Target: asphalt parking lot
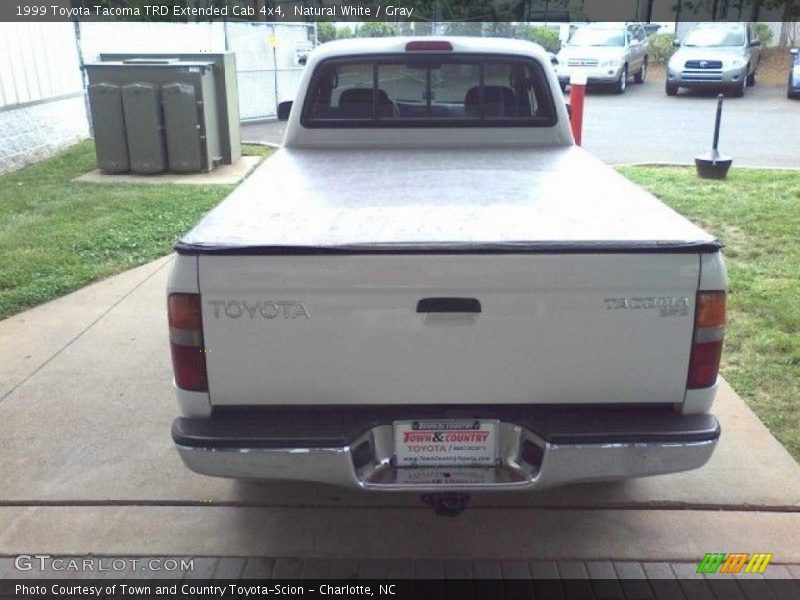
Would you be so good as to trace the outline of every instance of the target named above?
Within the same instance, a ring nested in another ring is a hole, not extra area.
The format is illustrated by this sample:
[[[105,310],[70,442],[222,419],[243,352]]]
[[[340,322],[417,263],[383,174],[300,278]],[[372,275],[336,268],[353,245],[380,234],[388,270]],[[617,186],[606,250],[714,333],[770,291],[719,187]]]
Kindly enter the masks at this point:
[[[583,146],[609,164],[656,163],[693,164],[693,157],[710,149],[712,140],[717,97],[714,92],[691,92],[683,89],[678,97],[667,97],[664,92],[663,78],[652,77],[643,85],[630,84],[625,94],[620,96],[597,89],[590,90],[586,99]],[[800,101],[786,99],[785,86],[758,85],[748,89],[744,98],[725,98],[720,150],[734,158],[734,165],[766,167],[800,168]],[[242,136],[243,140],[280,144],[283,138],[284,122],[268,121],[243,125]]]
[[[640,162],[690,164],[696,155],[709,150],[712,142],[717,95],[713,92],[682,90],[677,97],[666,97],[662,79],[653,79],[642,85],[631,84],[622,97],[598,91],[587,95],[585,107],[584,147],[608,163],[615,164]],[[744,98],[725,98],[719,150],[733,157],[735,165],[800,168],[800,137],[796,133],[800,128],[800,103],[786,98],[785,87],[757,85],[747,89]]]

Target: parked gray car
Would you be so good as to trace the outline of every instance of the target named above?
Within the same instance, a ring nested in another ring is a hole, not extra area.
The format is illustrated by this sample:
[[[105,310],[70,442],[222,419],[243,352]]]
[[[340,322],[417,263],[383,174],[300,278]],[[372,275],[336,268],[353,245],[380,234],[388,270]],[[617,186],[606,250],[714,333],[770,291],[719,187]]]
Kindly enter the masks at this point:
[[[676,95],[680,88],[715,88],[737,97],[743,96],[746,87],[755,85],[757,68],[760,58],[760,43],[752,23],[699,23],[685,37],[682,42],[674,42],[680,47],[669,60],[665,90],[667,95],[672,96]]]
[[[616,93],[621,94],[625,91],[629,77],[633,75],[635,83],[644,83],[647,71],[649,42],[641,23],[593,23],[576,29],[567,43],[562,48],[558,55],[557,73],[562,89],[568,84],[572,74],[578,72],[586,75],[589,84],[599,83],[611,85]]]
[[[790,51],[793,57],[792,64],[790,68],[787,92],[787,98],[800,98],[800,49],[794,48]]]

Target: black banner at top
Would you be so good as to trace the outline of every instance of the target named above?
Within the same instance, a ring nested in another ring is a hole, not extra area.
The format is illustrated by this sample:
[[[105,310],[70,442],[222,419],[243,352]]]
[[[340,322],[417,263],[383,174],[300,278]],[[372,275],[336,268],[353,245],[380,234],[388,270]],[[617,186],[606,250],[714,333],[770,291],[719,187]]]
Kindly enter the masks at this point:
[[[157,21],[180,22],[207,21],[250,21],[285,22],[320,21],[457,22],[572,22],[605,21],[796,21],[800,16],[800,0],[3,0],[0,4],[0,21]]]

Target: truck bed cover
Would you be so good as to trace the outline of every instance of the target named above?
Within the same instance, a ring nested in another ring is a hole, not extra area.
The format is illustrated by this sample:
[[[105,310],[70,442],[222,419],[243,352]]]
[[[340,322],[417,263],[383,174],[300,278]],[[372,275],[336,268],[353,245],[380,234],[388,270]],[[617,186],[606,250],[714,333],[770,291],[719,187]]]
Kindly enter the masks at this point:
[[[608,252],[682,252],[717,251],[722,245],[713,237],[577,146],[558,148],[430,149],[335,149],[281,148],[175,246],[178,252],[189,254],[441,253]]]

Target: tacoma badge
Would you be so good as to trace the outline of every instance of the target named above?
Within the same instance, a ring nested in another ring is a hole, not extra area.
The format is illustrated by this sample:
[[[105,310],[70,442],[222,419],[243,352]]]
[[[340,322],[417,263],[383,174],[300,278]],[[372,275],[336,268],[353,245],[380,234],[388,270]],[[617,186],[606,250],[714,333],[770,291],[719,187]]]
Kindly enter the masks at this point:
[[[632,309],[659,309],[659,316],[665,317],[678,316],[687,316],[689,313],[689,298],[685,296],[672,296],[668,297],[642,297],[620,298],[606,298],[604,301],[608,310]]]

